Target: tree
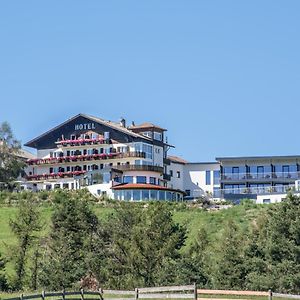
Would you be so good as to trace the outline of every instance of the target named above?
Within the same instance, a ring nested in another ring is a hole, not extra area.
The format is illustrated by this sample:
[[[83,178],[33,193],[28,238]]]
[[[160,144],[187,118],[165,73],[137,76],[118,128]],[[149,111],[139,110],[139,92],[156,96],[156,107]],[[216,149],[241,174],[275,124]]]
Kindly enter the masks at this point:
[[[91,210],[87,201],[81,199],[82,193],[71,194],[61,191],[56,196],[54,210],[51,220],[51,226],[50,235],[45,244],[41,269],[39,277],[39,282],[45,287],[55,290],[70,287],[76,283],[85,275],[89,272],[89,268],[92,263],[92,259],[90,254],[93,249],[93,238],[96,234],[98,224],[98,220],[95,214]]]
[[[5,274],[5,262],[1,255],[1,252],[0,254],[0,291],[7,291],[8,289],[8,285],[7,280]]]
[[[21,289],[23,286],[26,279],[27,272],[26,271],[26,263],[28,259],[30,253],[29,253],[32,248],[37,241],[39,236],[39,233],[42,228],[40,217],[40,213],[38,207],[36,203],[30,199],[23,199],[18,202],[18,209],[17,214],[15,218],[10,220],[10,228],[17,238],[17,242],[16,246],[12,246],[12,252],[14,264],[14,269],[16,274],[15,283],[14,285],[15,289]]]
[[[216,258],[214,264],[215,271],[212,275],[213,284],[218,288],[227,289],[242,289],[244,285],[245,280],[244,257],[244,240],[243,235],[238,225],[233,221],[229,220],[225,226],[224,231],[218,245],[218,248],[216,252]]]
[[[201,227],[195,239],[192,244],[187,250],[184,254],[181,261],[179,265],[178,264],[179,269],[177,273],[179,278],[178,283],[181,284],[182,282],[192,284],[196,282],[198,285],[203,287],[208,285],[209,279],[209,258],[212,253],[208,253],[208,248],[210,244],[208,237],[208,233],[204,227]]]
[[[270,206],[264,214],[262,214],[258,221],[253,227],[248,246],[246,250],[247,270],[247,288],[260,289],[270,289],[282,292],[300,293],[300,275],[299,271],[300,267],[300,198],[291,194],[289,194],[285,202],[275,205]]]
[[[0,126],[0,190],[4,188],[11,190],[14,188],[14,182],[20,174],[23,169],[25,165],[19,156],[21,146],[19,141],[15,139],[10,126],[7,122],[3,122]]]
[[[172,214],[169,207],[163,203],[151,203],[144,206],[130,203],[121,203],[107,223],[107,228],[108,234],[106,267],[107,266],[106,277],[101,281],[106,281],[109,286],[116,288],[132,288],[136,286],[152,286],[171,283],[175,280],[176,276],[175,272],[170,272],[172,266],[180,259],[180,255],[179,251],[184,244],[186,237],[186,232],[185,228],[174,222],[172,218]]]

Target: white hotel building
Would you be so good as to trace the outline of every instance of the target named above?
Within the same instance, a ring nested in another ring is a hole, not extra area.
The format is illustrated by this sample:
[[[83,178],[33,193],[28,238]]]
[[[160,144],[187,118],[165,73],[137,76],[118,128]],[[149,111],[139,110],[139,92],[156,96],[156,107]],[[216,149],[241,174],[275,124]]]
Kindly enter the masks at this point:
[[[280,202],[284,199],[288,190],[298,190],[298,179],[300,179],[300,156],[216,158],[214,162],[191,163],[174,156],[168,156],[168,151],[172,146],[165,142],[165,129],[150,123],[127,126],[124,118],[118,123],[83,114],[79,114],[26,143],[25,146],[36,149],[36,157],[28,160],[27,175],[22,185],[26,189],[36,190],[69,189],[88,188],[90,192],[96,196],[104,195],[119,200],[137,201],[142,200],[159,200],[178,201],[203,197],[236,201],[247,198],[254,199],[258,203]]]

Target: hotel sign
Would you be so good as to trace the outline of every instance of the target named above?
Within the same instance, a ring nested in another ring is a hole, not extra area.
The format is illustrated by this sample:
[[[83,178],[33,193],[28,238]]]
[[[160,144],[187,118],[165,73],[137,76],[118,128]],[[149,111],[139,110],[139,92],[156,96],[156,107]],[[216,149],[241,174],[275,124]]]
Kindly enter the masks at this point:
[[[82,123],[78,124],[75,124],[75,128],[76,132],[78,130],[88,130],[95,129],[95,123]]]

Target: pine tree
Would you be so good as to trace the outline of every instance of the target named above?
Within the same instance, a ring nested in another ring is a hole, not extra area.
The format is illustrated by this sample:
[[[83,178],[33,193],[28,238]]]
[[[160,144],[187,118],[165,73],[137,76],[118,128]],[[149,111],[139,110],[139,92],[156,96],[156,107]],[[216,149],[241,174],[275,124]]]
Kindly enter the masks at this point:
[[[268,210],[260,217],[259,221],[253,229],[250,238],[249,244],[246,250],[247,268],[247,287],[257,289],[270,289],[283,292],[300,293],[300,275],[299,271],[300,267],[300,198],[290,194],[285,202],[276,205],[270,206]]]
[[[59,192],[56,197],[54,210],[51,221],[51,229],[49,238],[45,245],[43,257],[41,261],[42,265],[39,280],[41,284],[49,289],[57,290],[70,287],[79,281],[89,271],[87,263],[87,259],[89,256],[89,250],[93,249],[90,247],[91,235],[95,234],[97,228],[98,220],[86,201],[81,199],[81,193],[71,195],[64,192]]]
[[[216,252],[217,256],[215,262],[215,268],[213,276],[213,283],[217,288],[226,289],[242,289],[244,285],[245,280],[244,257],[244,241],[242,233],[239,227],[234,221],[230,220],[225,226],[224,233],[223,233],[219,242],[218,248]]]
[[[181,284],[182,282],[192,284],[196,282],[200,287],[204,287],[208,285],[209,281],[209,258],[211,254],[207,251],[210,244],[208,237],[208,233],[204,227],[201,227],[195,239],[192,244],[184,254],[181,261],[178,266],[178,284]]]
[[[151,203],[146,207],[124,203],[120,207],[111,219],[108,225],[108,230],[110,239],[107,247],[108,251],[108,257],[106,263],[108,267],[106,280],[108,285],[117,288],[132,288],[136,286],[154,286],[160,284],[166,284],[175,280],[176,275],[169,271],[176,261],[180,259],[180,255],[179,251],[184,244],[186,236],[186,229],[173,221],[171,212],[167,205],[162,203]]]

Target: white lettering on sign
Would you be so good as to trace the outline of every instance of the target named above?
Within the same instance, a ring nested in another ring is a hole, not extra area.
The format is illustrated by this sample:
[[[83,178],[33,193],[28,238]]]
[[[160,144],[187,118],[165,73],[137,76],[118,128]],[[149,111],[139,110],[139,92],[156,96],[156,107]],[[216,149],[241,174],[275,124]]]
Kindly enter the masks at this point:
[[[95,129],[95,123],[83,123],[79,124],[75,124],[75,130],[88,130]]]

